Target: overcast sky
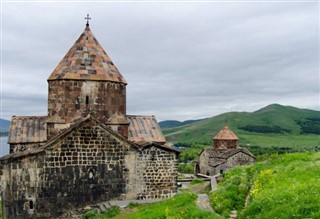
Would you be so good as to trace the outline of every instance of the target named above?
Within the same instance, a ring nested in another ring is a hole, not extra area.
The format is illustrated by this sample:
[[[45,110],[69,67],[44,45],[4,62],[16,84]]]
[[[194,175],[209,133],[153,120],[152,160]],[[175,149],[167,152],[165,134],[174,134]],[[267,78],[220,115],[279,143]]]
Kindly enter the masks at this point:
[[[127,81],[127,114],[155,115],[159,121],[171,119],[183,120],[209,117],[231,111],[254,111],[272,103],[319,110],[319,2],[238,2],[167,3],[163,2],[151,3],[105,3],[38,3],[34,2],[22,3],[2,2],[2,49],[2,84],[1,89],[2,101],[1,118],[10,119],[12,115],[47,115],[47,79],[56,66],[86,27],[84,17],[89,13],[92,19],[90,23],[91,30]]]

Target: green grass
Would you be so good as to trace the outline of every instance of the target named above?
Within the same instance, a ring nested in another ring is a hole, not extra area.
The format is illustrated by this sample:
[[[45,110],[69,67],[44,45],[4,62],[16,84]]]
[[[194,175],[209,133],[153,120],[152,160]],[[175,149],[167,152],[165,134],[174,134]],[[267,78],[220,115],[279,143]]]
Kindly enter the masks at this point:
[[[257,134],[239,133],[241,145],[261,145],[266,147],[270,147],[275,146],[280,147],[301,148],[301,147],[308,148],[309,148],[320,145],[320,135],[316,135],[312,134],[308,135],[300,134],[262,134]]]
[[[263,160],[250,167],[240,167],[227,172],[225,179],[221,183],[218,190],[210,194],[211,199],[211,203],[216,211],[226,215],[234,208],[238,210],[238,218],[255,218],[259,219],[270,218],[320,218],[320,176],[320,153],[309,153],[300,153],[281,155],[272,155],[267,157]],[[248,206],[244,208],[245,197],[248,190],[248,179],[252,178],[252,186],[250,192],[250,200]],[[240,188],[243,183],[243,192]]]
[[[244,207],[246,197],[251,187],[250,181],[251,177],[250,171],[251,167],[240,167],[242,168],[237,168],[230,170],[224,174],[223,180],[219,184],[218,189],[210,193],[210,200],[211,204],[216,212],[222,215],[226,216],[230,215],[230,212],[234,209],[240,210]]]
[[[155,203],[144,205],[140,205],[132,210],[134,212],[120,214],[115,218],[138,219],[197,219],[195,218],[202,219],[214,219],[223,218],[215,214],[199,209],[196,204],[197,195],[187,192],[185,192],[167,200]]]
[[[113,206],[106,211],[101,213],[97,213],[96,211],[92,210],[85,213],[82,217],[82,219],[105,219],[112,218],[119,214],[120,212],[120,208],[117,206]]]

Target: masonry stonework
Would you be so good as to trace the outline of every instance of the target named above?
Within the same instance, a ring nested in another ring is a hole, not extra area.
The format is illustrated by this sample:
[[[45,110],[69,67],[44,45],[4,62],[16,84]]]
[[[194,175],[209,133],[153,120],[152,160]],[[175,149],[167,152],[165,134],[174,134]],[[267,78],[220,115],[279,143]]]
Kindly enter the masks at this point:
[[[48,80],[48,112],[47,116],[12,117],[9,134],[10,154],[0,158],[0,188],[2,195],[3,218],[27,219],[36,218],[60,218],[71,210],[111,200],[148,199],[167,198],[173,196],[177,190],[176,182],[177,178],[178,151],[171,147],[165,146],[166,141],[154,116],[133,116],[126,115],[126,82],[107,54],[96,39],[87,25],[84,31],[52,73]]]
[[[143,182],[141,186],[142,190],[139,194],[138,198],[141,199],[170,198],[169,197],[173,196],[177,188],[176,179],[178,172],[177,168],[178,160],[173,152],[168,151],[154,147],[150,147],[138,153],[138,160],[137,162],[139,166],[138,175],[142,176]]]
[[[70,123],[76,119],[82,118],[86,114],[89,112],[98,119],[106,123],[109,118],[116,113],[126,115],[126,88],[125,84],[101,81],[81,81],[59,80],[48,81],[49,86],[48,105],[48,116],[53,117],[57,120],[66,123]]]
[[[94,120],[90,120],[73,129],[62,138],[54,139],[45,149],[28,156],[24,155],[16,158],[13,157],[2,162],[1,185],[4,200],[3,205],[4,215],[13,215],[17,218],[57,218],[68,210],[82,207],[83,203],[92,204],[108,200],[170,198],[176,193],[177,161],[176,152],[167,149],[156,145],[140,148],[129,142],[121,136],[115,136],[111,130],[105,129],[96,124]],[[129,158],[131,155],[131,163]]]
[[[250,151],[245,148],[238,147],[238,138],[226,125],[213,139],[213,147],[205,149],[200,153],[199,159],[195,163],[194,170],[196,174],[200,173],[201,174],[212,176],[221,173],[223,173],[229,169],[241,165],[248,165],[253,164],[255,159],[254,155],[250,153]]]

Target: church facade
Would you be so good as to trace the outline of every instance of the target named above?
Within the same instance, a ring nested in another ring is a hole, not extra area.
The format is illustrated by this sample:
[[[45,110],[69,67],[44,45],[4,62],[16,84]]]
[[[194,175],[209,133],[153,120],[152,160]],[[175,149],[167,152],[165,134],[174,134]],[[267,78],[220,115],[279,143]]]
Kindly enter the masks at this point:
[[[10,154],[0,158],[0,171],[3,214],[3,218],[58,218],[69,210],[100,202],[115,200],[150,199],[165,198],[173,196],[177,190],[176,181],[177,177],[178,151],[165,145],[166,141],[154,116],[126,115],[126,87],[127,83],[107,54],[100,45],[87,24],[86,28],[55,69],[48,79],[48,114],[44,116],[12,116],[9,135]]]
[[[203,149],[200,154],[199,159],[195,163],[195,174],[201,174],[211,176],[215,175],[219,173],[223,173],[229,169],[241,165],[249,165],[254,163],[255,157],[250,151],[245,148],[238,147],[238,137],[231,131],[226,124],[223,129],[213,138],[213,145],[211,148]]]

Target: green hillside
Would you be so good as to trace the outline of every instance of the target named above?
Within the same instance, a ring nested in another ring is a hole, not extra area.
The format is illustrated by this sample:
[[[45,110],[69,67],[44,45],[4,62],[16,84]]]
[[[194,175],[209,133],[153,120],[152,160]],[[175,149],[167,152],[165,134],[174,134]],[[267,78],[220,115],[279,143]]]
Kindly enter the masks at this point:
[[[226,113],[210,118],[187,125],[173,128],[163,129],[163,132],[168,141],[176,143],[192,143],[211,144],[213,136],[220,130],[221,130],[226,122],[239,138],[240,145],[278,146],[285,147],[312,147],[320,145],[320,112],[306,109],[301,109],[289,106],[284,106],[276,104],[273,104],[251,113],[245,112],[232,112]]]
[[[203,120],[204,119],[199,119],[197,120],[187,120],[182,122],[175,120],[168,120],[159,122],[160,129],[161,128],[170,128],[186,125],[196,122]]]

